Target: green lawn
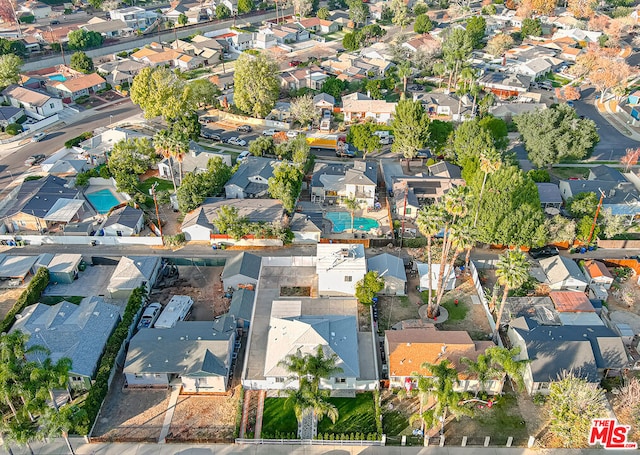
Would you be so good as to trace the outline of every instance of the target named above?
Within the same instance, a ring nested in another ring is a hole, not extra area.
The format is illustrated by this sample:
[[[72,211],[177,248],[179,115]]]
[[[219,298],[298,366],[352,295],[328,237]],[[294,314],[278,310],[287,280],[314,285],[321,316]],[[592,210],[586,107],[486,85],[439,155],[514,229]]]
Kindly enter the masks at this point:
[[[382,423],[383,427],[383,433],[392,436],[396,436],[401,434],[409,425],[409,421],[400,411],[395,410],[383,413],[383,419]]]
[[[80,303],[84,297],[80,296],[65,296],[67,297],[59,296],[41,296],[38,302],[48,305],[54,305],[65,300],[76,305]]]
[[[262,435],[273,437],[277,431],[281,433],[288,433],[292,432],[297,433],[298,426],[296,417],[291,403],[287,403],[287,398],[266,398],[264,405]]]
[[[589,168],[565,167],[554,167],[550,170],[550,174],[551,174],[562,180],[570,178],[587,178],[589,173]]]
[[[185,78],[189,80],[197,78],[206,74],[210,74],[211,70],[207,68],[200,68],[192,70],[183,72],[182,74]]]
[[[556,87],[561,87],[570,83],[572,81],[569,79],[561,76],[555,73],[552,73],[546,78],[551,81],[553,86]]]
[[[153,184],[157,182],[159,184],[156,188],[156,192],[166,191],[173,192],[173,185],[172,181],[155,177],[151,177],[151,178],[139,183],[138,188],[141,191],[145,194],[149,194],[149,191]]]
[[[465,303],[461,301],[458,305],[455,305],[454,301],[447,301],[441,305],[448,311],[449,315],[448,321],[453,321],[464,320],[468,311],[468,307]]]
[[[375,412],[372,392],[358,393],[355,398],[331,398],[328,400],[338,408],[339,418],[334,425],[326,416],[318,425],[318,433],[330,433],[339,434],[343,433],[347,434],[352,433],[359,432],[368,434],[376,432]]]

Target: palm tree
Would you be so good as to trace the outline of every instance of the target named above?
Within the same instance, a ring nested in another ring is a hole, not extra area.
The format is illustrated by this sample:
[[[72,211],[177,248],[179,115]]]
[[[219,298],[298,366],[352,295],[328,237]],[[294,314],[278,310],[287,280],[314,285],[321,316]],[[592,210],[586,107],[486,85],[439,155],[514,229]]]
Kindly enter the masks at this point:
[[[62,436],[68,448],[70,455],[76,455],[68,437],[70,429],[73,427],[74,423],[78,421],[86,416],[86,411],[74,405],[70,405],[58,410],[48,407],[42,416],[41,431],[48,437],[55,437]]]
[[[519,250],[510,250],[499,258],[496,268],[496,274],[498,283],[504,287],[502,299],[496,319],[496,324],[493,335],[494,341],[497,341],[499,327],[507,297],[510,289],[516,289],[523,285],[529,278],[528,270],[529,265],[524,254]]]
[[[486,351],[495,370],[502,372],[503,378],[506,374],[515,384],[517,389],[521,391],[525,389],[524,377],[526,366],[531,361],[527,359],[519,360],[517,358],[520,353],[520,347],[516,347],[509,349],[502,347],[496,346],[487,349]]]
[[[168,159],[169,163],[169,168],[172,181],[174,189],[174,192],[177,192],[177,188],[176,181],[173,168],[173,145],[174,141],[173,138],[168,130],[162,130],[155,134],[153,139],[153,143],[157,153],[161,154],[165,159]]]
[[[24,408],[19,410],[18,414],[10,419],[7,423],[8,430],[6,436],[9,439],[16,443],[16,444],[26,446],[30,454],[34,455],[33,449],[30,445],[30,442],[43,436],[38,430],[38,424],[32,420],[27,414]]]
[[[284,359],[279,362],[278,365],[286,369],[290,374],[290,379],[301,381],[307,375],[306,356],[302,354],[301,350],[299,347],[296,353],[287,355]]]
[[[421,209],[418,213],[416,223],[419,230],[427,239],[427,263],[429,272],[428,277],[429,288],[428,295],[428,314],[434,314],[433,301],[433,286],[431,269],[432,271],[432,242],[434,237],[441,231],[443,222],[443,215],[441,205],[431,205]]]
[[[54,409],[58,412],[59,408],[54,393],[54,389],[63,387],[68,391],[68,375],[72,365],[71,359],[65,357],[61,358],[54,364],[48,356],[40,365],[32,370],[30,379],[34,382],[41,384],[42,388],[46,390],[53,404]]]
[[[412,73],[411,63],[407,60],[403,61],[398,67],[398,77],[402,78],[403,84],[403,92],[407,92],[407,86],[408,78],[411,77]]]
[[[351,230],[353,233],[354,227],[354,219],[355,211],[359,209],[360,208],[360,204],[355,197],[347,197],[342,200],[342,202],[345,207],[350,212],[351,216]]]
[[[496,379],[502,376],[502,373],[494,367],[491,356],[486,353],[484,354],[480,354],[475,361],[471,359],[464,357],[459,360],[466,366],[466,372],[471,376],[475,377],[479,383],[479,387],[475,392],[475,396],[477,397],[479,393],[483,393],[485,390],[486,384],[489,380]]]
[[[320,380],[332,377],[337,373],[342,373],[343,369],[337,366],[339,358],[335,352],[332,352],[330,356],[326,356],[322,345],[317,346],[315,355],[309,355],[306,360],[306,369],[307,375],[311,377],[311,381],[312,391],[317,395],[319,391]]]
[[[480,153],[479,169],[484,173],[483,180],[477,204],[473,227],[476,227],[477,222],[488,175],[493,173],[500,169],[502,162],[499,154],[495,149],[491,148]]]

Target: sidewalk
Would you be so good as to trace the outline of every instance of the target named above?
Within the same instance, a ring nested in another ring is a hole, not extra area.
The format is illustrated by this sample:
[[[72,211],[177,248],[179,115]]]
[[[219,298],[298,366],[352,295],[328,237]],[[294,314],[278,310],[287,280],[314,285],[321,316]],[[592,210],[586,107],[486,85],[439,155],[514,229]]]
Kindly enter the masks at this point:
[[[616,112],[609,101],[602,103],[595,99],[594,104],[604,119],[608,121],[612,126],[622,134],[636,141],[640,141],[640,132],[630,125],[627,124],[625,118],[620,113]]]

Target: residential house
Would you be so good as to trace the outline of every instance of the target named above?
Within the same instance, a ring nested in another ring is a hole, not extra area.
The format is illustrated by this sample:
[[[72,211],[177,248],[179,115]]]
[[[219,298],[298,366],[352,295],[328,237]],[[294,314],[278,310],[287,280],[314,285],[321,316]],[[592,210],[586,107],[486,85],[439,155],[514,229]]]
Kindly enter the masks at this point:
[[[264,32],[262,33],[269,33],[269,31],[274,35],[278,44],[288,44],[308,40],[310,39],[310,35],[309,31],[298,25],[290,23],[283,25],[274,25],[270,23],[267,23],[266,27],[268,31],[263,28]]]
[[[279,74],[281,80],[280,85],[283,90],[299,90],[302,88],[310,88],[314,90],[321,90],[324,82],[329,76],[319,70],[315,70],[312,68],[307,69],[294,69],[290,71],[286,71]]]
[[[355,286],[358,281],[363,278],[367,271],[367,268],[363,245],[359,244],[317,244],[317,254],[316,271],[318,278],[318,294],[324,296],[351,296],[355,295]]]
[[[438,364],[444,360],[449,361],[458,372],[458,380],[454,385],[454,390],[461,392],[474,392],[483,391],[491,395],[502,393],[503,379],[491,379],[481,384],[476,376],[465,371],[466,366],[462,363],[461,358],[467,358],[474,361],[489,348],[496,346],[490,341],[473,341],[466,331],[439,331],[434,326],[417,328],[405,328],[401,330],[385,330],[384,346],[390,385],[392,389],[402,388],[408,391],[417,387],[416,374],[431,378],[431,372],[421,367],[423,363]]]
[[[209,161],[213,158],[220,158],[225,165],[232,166],[231,156],[227,154],[216,153],[212,153],[198,144],[194,141],[190,141],[189,146],[189,153],[184,155],[180,164],[175,160],[166,158],[158,163],[158,174],[160,178],[171,179],[171,170],[170,161],[172,164],[174,176],[178,176],[181,168],[183,175],[187,173],[201,173],[206,171],[208,166]]]
[[[167,388],[178,379],[185,393],[224,393],[228,390],[232,359],[236,336],[236,322],[232,315],[223,315],[213,321],[181,321],[171,328],[162,329],[162,336],[158,336],[158,329],[145,328],[137,332],[130,341],[126,359],[123,370],[128,387],[158,387]]]
[[[122,20],[105,20],[98,17],[94,17],[87,23],[80,27],[86,31],[92,31],[101,34],[104,38],[109,39],[118,38],[118,37],[131,35],[134,31],[134,29],[127,26],[127,24]]]
[[[229,44],[224,40],[224,46],[216,39],[207,37],[203,35],[195,35],[190,42],[179,40],[174,41],[171,45],[172,48],[184,54],[200,57],[205,65],[216,63],[219,61],[221,55]]]
[[[132,292],[139,287],[144,287],[147,293],[151,290],[157,279],[161,266],[161,258],[149,256],[122,256],[110,278],[107,288],[107,295],[112,299],[120,299],[124,300],[128,299]]]
[[[25,115],[24,109],[16,107],[10,106],[0,106],[0,126],[5,127],[9,124],[16,123],[18,119]]]
[[[237,327],[244,330],[243,332],[248,330],[250,326],[253,312],[256,294],[253,290],[241,288],[234,291],[231,300],[228,314],[233,316],[237,323]]]
[[[589,284],[577,264],[571,259],[561,256],[555,256],[547,258],[540,259],[539,263],[547,279],[550,289],[555,290],[568,290],[584,292]]]
[[[528,361],[525,366],[524,383],[529,394],[541,393],[545,394],[549,393],[550,384],[558,379],[559,375],[566,371],[571,371],[595,386],[599,385],[601,380],[611,374],[617,374],[630,364],[621,337],[605,326],[557,326],[541,325],[531,318],[521,317],[512,321],[508,330],[508,336],[512,346],[520,348],[519,359]]]
[[[128,58],[126,59],[120,59],[102,64],[98,66],[98,71],[106,74],[106,81],[113,86],[119,85],[125,83],[132,84],[134,77],[144,68],[148,66],[144,63],[138,62]]]
[[[316,212],[306,213],[294,213],[289,224],[289,228],[292,232],[294,234],[293,243],[298,244],[308,243],[315,244],[320,242],[322,231],[323,221],[322,212]]]
[[[597,313],[595,308],[587,295],[581,292],[569,291],[551,291],[549,296],[553,303],[558,315],[558,319],[563,326],[600,326],[604,324]]]
[[[69,384],[72,388],[83,390],[90,388],[97,372],[98,366],[108,340],[120,320],[120,310],[117,306],[106,303],[99,297],[87,297],[78,305],[63,301],[52,306],[39,303],[28,306],[17,316],[11,332],[20,331],[29,336],[26,347],[37,346],[45,346],[48,352],[35,351],[26,355],[29,361],[43,361],[48,356],[54,363],[64,357],[71,359],[72,363],[69,373]]]
[[[377,163],[373,161],[359,161],[353,161],[353,165],[346,165],[319,163],[315,166],[311,184],[311,195],[312,201],[337,203],[346,198],[355,198],[359,203],[368,207],[374,207],[376,200],[377,174]]]
[[[253,34],[234,30],[224,29],[226,30],[216,31],[216,35],[212,37],[220,42],[224,42],[226,50],[233,50],[240,53],[253,47]]]
[[[497,96],[502,99],[521,95],[529,90],[531,83],[531,78],[528,76],[502,72],[486,72],[483,76],[478,79],[478,83],[484,88],[489,90]]]
[[[378,276],[383,278],[385,285],[383,289],[379,294],[386,295],[406,295],[407,289],[407,278],[403,260],[399,257],[388,253],[384,253],[368,258],[367,263],[368,271],[374,271],[378,273]]]
[[[95,166],[106,162],[106,155],[111,152],[115,144],[121,141],[137,138],[150,138],[146,135],[139,132],[118,127],[112,128],[99,128],[94,131],[94,136],[80,143],[79,147],[82,151],[81,156],[85,158],[91,164]]]
[[[322,35],[337,32],[341,28],[339,24],[329,20],[320,19],[316,17],[310,18],[305,18],[297,22],[303,28],[311,31],[316,34]]]
[[[93,93],[97,92],[106,88],[106,80],[96,73],[90,73],[92,74],[83,75],[63,81],[50,81],[47,85],[47,90],[51,93],[60,96],[65,103],[70,103],[81,97],[89,96]]]
[[[114,210],[106,219],[101,228],[105,236],[113,236],[126,237],[139,234],[144,229],[144,212],[140,209],[125,205],[126,206]]]
[[[46,267],[49,272],[49,281],[55,283],[62,283],[69,284],[79,277],[78,276],[80,265],[83,261],[81,254],[58,254],[44,253],[39,256],[33,267],[34,275],[40,267]]]
[[[432,263],[431,272],[429,274],[429,266],[427,263],[415,262],[414,265],[417,269],[419,280],[419,290],[420,292],[431,289],[435,290],[439,288],[440,266],[441,268],[441,263]],[[455,270],[447,265],[446,264],[443,276],[444,288],[446,291],[455,289],[456,285],[456,277]]]
[[[278,162],[270,159],[251,156],[242,162],[232,177],[225,186],[225,194],[227,199],[244,198],[259,198],[268,196],[268,179],[273,175],[273,171]]]
[[[144,8],[133,6],[112,10],[109,12],[111,20],[120,20],[126,23],[126,27],[136,30],[144,31],[150,25],[157,20],[157,15],[155,12],[146,10]]]
[[[324,93],[320,93],[315,95],[313,99],[313,103],[316,110],[317,110],[321,113],[321,117],[324,118],[325,114],[330,114],[332,113],[336,103],[334,97],[328,94]]]
[[[489,108],[489,113],[495,117],[502,119],[509,123],[511,122],[514,116],[535,111],[539,109],[546,109],[547,107],[545,103],[531,102],[519,103],[497,104]]]
[[[614,277],[604,263],[596,260],[586,260],[581,265],[582,269],[590,287],[593,286],[600,286],[607,290],[610,289],[614,281]]]
[[[570,29],[559,29],[552,35],[552,40],[556,40],[559,38],[568,37],[572,39],[576,42],[582,47],[586,47],[590,43],[598,43],[600,37],[604,33],[600,31],[590,31],[584,30],[577,28],[572,28]]]
[[[245,218],[250,222],[275,224],[281,222],[283,214],[282,204],[278,200],[270,199],[239,199],[207,198],[200,207],[186,214],[180,229],[185,235],[187,241],[198,241],[213,242],[212,235],[219,232],[213,223],[217,218],[219,209],[224,206],[233,207],[238,211],[238,217]]]
[[[554,209],[559,210],[563,203],[562,196],[559,189],[558,185],[554,183],[548,183],[544,182],[542,183],[536,183],[538,190],[541,205],[543,210]],[[556,214],[559,212],[555,212]]]
[[[530,77],[533,80],[537,80],[545,77],[549,74],[553,72],[554,64],[547,58],[534,58],[534,59],[526,61],[522,63],[515,68],[516,73],[519,74]]]
[[[25,11],[30,14],[33,15],[36,20],[49,18],[52,14],[52,10],[51,6],[46,4],[42,2],[35,1],[31,1],[22,5],[22,11]]]
[[[420,101],[431,118],[446,121],[463,121],[475,117],[473,110],[473,99],[466,95],[459,97],[447,94],[435,93],[417,93],[413,92],[413,101]]]
[[[76,188],[67,188],[67,180],[50,175],[37,180],[25,181],[10,194],[7,205],[0,212],[5,226],[9,232],[27,231],[35,231],[44,232],[62,224],[82,220],[86,209],[85,201],[81,198],[80,193]]]
[[[383,100],[363,99],[354,99],[351,97],[346,96],[342,97],[344,118],[345,122],[349,122],[362,121],[370,119],[379,124],[389,124],[393,119],[397,103],[391,103]]]
[[[389,61],[393,61],[393,55],[389,48],[388,43],[382,42],[375,42],[369,46],[360,49],[359,53],[361,57]]]
[[[564,46],[561,53],[559,54],[559,58],[563,59],[569,62],[575,62],[580,55],[585,51],[582,49],[569,46]]]
[[[23,285],[27,277],[34,273],[33,269],[38,257],[32,256],[0,255],[0,288],[15,288]]]
[[[32,36],[27,36],[25,35],[19,40],[24,44],[26,52],[28,56],[36,56],[42,52],[42,46],[40,42],[36,37]]]
[[[441,42],[433,37],[431,34],[427,33],[416,37],[406,42],[402,43],[402,47],[414,53],[419,51],[428,55],[434,55],[440,52],[441,46]]]
[[[261,261],[260,257],[247,252],[243,252],[228,259],[225,264],[221,277],[224,285],[224,289],[233,289],[235,290],[243,288],[252,289],[256,286],[260,273]]]
[[[44,118],[49,117],[63,110],[64,107],[61,99],[49,95],[40,91],[15,85],[11,85],[1,92],[5,99],[13,106],[18,108],[22,108],[29,114]]]

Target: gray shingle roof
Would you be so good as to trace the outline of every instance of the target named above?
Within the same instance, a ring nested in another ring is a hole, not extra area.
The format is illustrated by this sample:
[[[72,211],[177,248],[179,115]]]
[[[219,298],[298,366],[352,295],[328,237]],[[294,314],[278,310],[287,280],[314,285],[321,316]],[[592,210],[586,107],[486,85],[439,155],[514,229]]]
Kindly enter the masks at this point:
[[[261,263],[261,257],[246,252],[242,252],[236,256],[229,259],[226,263],[221,278],[226,279],[237,275],[241,275],[258,280]]]
[[[265,158],[252,156],[247,158],[238,168],[237,170],[225,186],[235,185],[241,188],[245,189],[252,183],[249,179],[255,176],[260,176],[266,179],[270,178],[273,174],[273,169],[277,161]]]
[[[111,214],[106,221],[104,225],[106,227],[111,226],[117,224],[128,227],[132,229],[135,228],[143,214],[142,210],[136,209],[128,205],[124,207],[119,209],[118,209]]]
[[[50,352],[50,357],[54,362],[63,357],[69,357],[72,361],[71,372],[88,377],[93,377],[107,340],[121,318],[118,307],[104,302],[101,297],[87,297],[78,306],[65,301],[52,306],[48,306],[40,303],[28,306],[13,326],[12,331],[19,330],[31,336],[26,346],[39,345],[46,347]]]
[[[540,201],[542,204],[549,203],[562,203],[562,197],[559,189],[557,184],[553,183],[536,183],[538,190]]]
[[[589,176],[589,180],[597,180],[613,182],[625,182],[627,181],[620,171],[605,165],[600,165],[590,169]]]
[[[386,276],[391,276],[399,279],[403,281],[407,281],[403,260],[396,256],[386,253],[385,253],[372,257],[367,260],[368,271],[377,271],[379,275]]]
[[[228,313],[235,316],[238,319],[242,319],[246,321],[250,321],[252,315],[255,298],[255,292],[247,289],[239,289],[234,292],[231,301]]]
[[[60,198],[75,199],[78,194],[77,189],[66,188],[64,185],[68,182],[64,179],[50,175],[45,178],[23,182],[15,198],[15,202],[2,216],[11,216],[21,212],[41,218],[43,218]]]
[[[11,106],[0,106],[0,120],[8,120],[22,110],[22,109]]]
[[[539,262],[541,267],[549,280],[551,284],[563,281],[571,277],[574,279],[579,280],[587,284],[587,281],[577,264],[571,259],[560,256],[555,256],[539,260]]]

